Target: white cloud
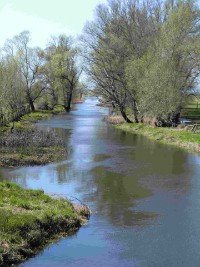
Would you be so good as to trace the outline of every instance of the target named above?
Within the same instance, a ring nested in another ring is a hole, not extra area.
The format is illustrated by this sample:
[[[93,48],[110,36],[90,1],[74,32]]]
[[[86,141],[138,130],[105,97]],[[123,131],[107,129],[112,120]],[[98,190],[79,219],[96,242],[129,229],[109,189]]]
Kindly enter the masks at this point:
[[[11,4],[7,4],[0,12],[0,23],[1,27],[0,34],[0,46],[2,46],[7,38],[11,38],[16,35],[25,30],[29,30],[32,38],[31,43],[34,46],[39,46],[44,48],[51,35],[56,35],[62,33],[69,34],[73,34],[70,30],[64,27],[60,24],[49,21],[39,17],[32,16],[22,12],[17,11],[13,9]]]

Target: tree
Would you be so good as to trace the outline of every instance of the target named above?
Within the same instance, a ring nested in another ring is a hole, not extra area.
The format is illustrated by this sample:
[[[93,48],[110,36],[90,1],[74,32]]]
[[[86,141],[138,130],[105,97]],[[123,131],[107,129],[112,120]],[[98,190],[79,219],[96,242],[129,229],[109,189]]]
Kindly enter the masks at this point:
[[[40,55],[40,49],[38,48],[33,48],[29,47],[30,37],[30,33],[27,31],[25,31],[14,37],[12,41],[15,47],[16,51],[15,56],[16,56],[18,60],[21,73],[22,76],[24,81],[25,86],[24,88],[26,96],[26,99],[32,111],[35,111],[35,107],[34,104],[36,100],[40,97],[42,92],[45,88],[40,86],[39,71],[42,64],[41,58]]]
[[[154,117],[158,120],[158,125],[167,126],[178,123],[182,107],[183,102],[190,92],[199,74],[199,68],[200,64],[199,59],[199,48],[200,37],[198,17],[199,11],[192,3],[190,0],[186,2],[173,3],[173,7],[168,5],[164,21],[160,25],[160,29],[154,42],[143,56],[139,58],[132,57],[127,64],[126,72],[129,86],[133,86],[137,94],[139,106],[142,116]]]
[[[69,112],[71,108],[71,103],[73,95],[75,89],[78,84],[79,78],[81,74],[76,65],[76,59],[78,51],[77,49],[72,47],[70,38],[64,35],[60,35],[60,36],[52,38],[52,40],[47,48],[45,53],[46,63],[45,67],[46,69],[46,76],[48,80],[49,88],[56,102],[58,98],[61,98],[62,104],[66,111]]]
[[[157,0],[149,2],[148,0],[141,1],[131,0],[110,0],[105,4],[99,5],[96,10],[96,17],[94,22],[86,25],[85,30],[85,37],[83,37],[83,45],[85,46],[86,70],[94,84],[95,91],[109,101],[120,110],[122,115],[127,122],[131,122],[126,113],[128,108],[132,108],[134,118],[136,122],[143,119],[146,116],[150,118],[154,117],[159,121],[158,125],[170,125],[178,122],[183,101],[190,91],[199,73],[199,9],[191,0],[181,1],[162,1]]]
[[[83,43],[86,48],[85,55],[87,62],[87,72],[95,84],[96,91],[119,109],[122,115],[127,122],[131,122],[126,113],[127,107],[132,107],[135,121],[138,122],[138,114],[139,114],[136,91],[128,85],[125,71],[128,60],[133,56],[138,59],[140,57],[146,52],[158,30],[157,21],[161,18],[153,19],[151,13],[156,15],[158,18],[158,5],[156,2],[151,8],[148,2],[129,1],[123,1],[116,0],[112,1],[108,1],[106,6],[103,4],[98,6],[96,10],[96,21],[85,26],[85,37],[83,37]]]

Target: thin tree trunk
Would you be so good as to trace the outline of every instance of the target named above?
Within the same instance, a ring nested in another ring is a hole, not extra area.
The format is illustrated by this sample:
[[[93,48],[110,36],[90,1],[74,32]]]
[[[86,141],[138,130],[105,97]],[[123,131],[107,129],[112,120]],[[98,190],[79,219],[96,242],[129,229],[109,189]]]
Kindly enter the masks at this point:
[[[138,110],[137,105],[135,99],[133,103],[134,105],[133,110],[134,118],[136,123],[139,123],[138,114],[139,113]]]

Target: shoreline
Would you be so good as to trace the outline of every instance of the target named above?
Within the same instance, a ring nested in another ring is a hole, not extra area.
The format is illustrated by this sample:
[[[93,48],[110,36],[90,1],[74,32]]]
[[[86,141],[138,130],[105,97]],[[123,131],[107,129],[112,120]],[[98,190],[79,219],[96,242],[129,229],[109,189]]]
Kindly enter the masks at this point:
[[[160,143],[170,145],[181,148],[188,152],[199,153],[200,153],[200,134],[191,132],[191,131],[184,129],[181,128],[153,127],[147,124],[141,123],[125,123],[122,118],[120,120],[120,116],[109,116],[104,119],[109,123],[110,123],[116,128],[120,130],[134,134],[140,135],[144,136],[149,139]]]
[[[34,256],[49,244],[58,240],[62,237],[64,237],[74,233],[79,230],[80,227],[87,222],[90,216],[90,209],[85,205],[75,205],[66,199],[62,198],[54,198],[46,194],[41,190],[24,189],[15,184],[6,182],[0,182],[0,189],[1,193],[0,200],[1,207],[0,208],[0,213],[4,213],[4,216],[0,216],[0,266],[11,266],[23,262],[29,258]],[[4,200],[6,197],[6,204]]]
[[[65,198],[58,196],[50,196],[46,194],[41,190],[24,189],[16,184],[7,182],[0,182],[0,266],[10,266],[21,263],[41,252],[45,247],[57,241],[63,237],[69,236],[79,230],[82,225],[86,224],[90,216],[90,209],[82,203],[78,204],[72,202]],[[62,143],[58,142],[58,146],[52,145],[48,145],[43,147],[37,146],[34,151],[32,146],[31,148],[25,146],[23,152],[21,146],[18,152],[17,147],[10,152],[11,147],[0,147],[0,168],[42,165],[60,160],[64,157],[64,149]],[[15,128],[20,133],[18,136],[36,131],[35,123],[43,119],[47,119],[57,114],[61,114],[62,111],[54,112],[56,111],[36,111],[36,112],[25,115],[15,124]],[[5,129],[1,129],[1,137],[11,137],[10,126]],[[48,143],[52,141],[51,137],[47,135]],[[33,151],[36,155],[33,159]],[[16,152],[16,157],[13,156]],[[39,138],[41,134],[39,131]]]
[[[200,135],[196,133],[193,133],[189,131],[181,129],[165,128],[157,127],[155,128],[148,125],[146,125],[139,123],[134,123],[128,124],[126,123],[121,125],[115,126],[116,128],[130,133],[144,136],[151,140],[164,144],[171,145],[184,149],[184,150],[189,152],[200,153]]]

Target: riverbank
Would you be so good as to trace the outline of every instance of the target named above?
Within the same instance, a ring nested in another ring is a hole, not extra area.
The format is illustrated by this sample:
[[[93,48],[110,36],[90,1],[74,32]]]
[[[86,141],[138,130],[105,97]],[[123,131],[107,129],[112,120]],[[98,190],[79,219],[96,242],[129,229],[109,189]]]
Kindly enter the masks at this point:
[[[0,167],[32,166],[33,165],[43,165],[48,163],[57,161],[63,159],[66,152],[64,142],[53,129],[49,130],[43,129],[45,130],[38,129],[32,124],[42,120],[47,119],[63,111],[60,107],[52,111],[38,111],[27,114],[21,117],[20,121],[14,123],[14,128],[11,132],[12,124],[7,126],[0,129]]]
[[[148,125],[140,123],[125,123],[120,125],[116,125],[117,128],[131,133],[136,134],[142,135],[150,139],[161,143],[168,144],[180,147],[186,150],[191,152],[195,152],[199,153],[200,151],[200,135],[184,129],[173,128],[161,127],[152,127]]]
[[[79,206],[76,209],[68,200],[61,198],[53,198],[47,195],[46,196],[42,190],[27,190],[22,188],[17,185],[10,183],[5,183],[1,182],[0,185],[0,242],[0,266],[9,266],[23,261],[39,252],[45,246],[63,236],[65,236],[78,230],[82,223],[84,223],[89,217],[89,209],[85,206]]]

